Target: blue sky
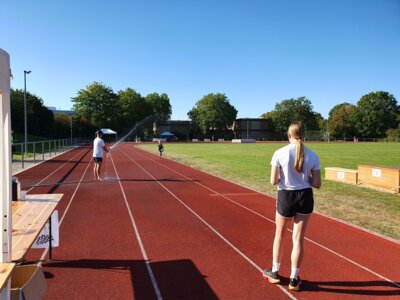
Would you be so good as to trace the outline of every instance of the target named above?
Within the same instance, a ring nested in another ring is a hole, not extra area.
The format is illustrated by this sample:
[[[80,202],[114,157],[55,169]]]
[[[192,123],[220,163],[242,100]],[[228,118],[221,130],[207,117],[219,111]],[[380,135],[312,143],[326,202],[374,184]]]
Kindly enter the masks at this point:
[[[120,1],[80,0],[58,1],[42,0],[0,1],[0,47],[10,53],[13,76],[12,88],[23,88],[23,70],[33,70],[27,79],[27,90],[41,97],[46,105],[64,109],[72,108],[71,97],[75,96],[78,90],[95,81],[101,82],[117,91],[131,87],[144,96],[153,92],[169,94],[173,112],[172,119],[187,120],[187,112],[207,93],[225,93],[238,112],[238,117],[258,117],[263,113],[273,110],[276,103],[286,99],[306,96],[313,104],[314,110],[326,117],[333,106],[343,102],[356,103],[362,95],[379,90],[390,92],[400,103],[400,0],[342,0],[328,1],[318,0],[246,1],[172,0]]]

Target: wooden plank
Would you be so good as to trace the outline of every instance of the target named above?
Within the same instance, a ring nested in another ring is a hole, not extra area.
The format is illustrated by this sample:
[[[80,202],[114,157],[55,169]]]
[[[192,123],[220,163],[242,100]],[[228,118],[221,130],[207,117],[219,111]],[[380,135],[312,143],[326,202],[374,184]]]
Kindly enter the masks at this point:
[[[15,263],[3,263],[1,264],[0,265],[0,290],[2,290],[5,286],[15,266]]]
[[[329,167],[325,168],[325,179],[337,181],[345,183],[352,184],[356,185],[358,180],[358,172],[357,170],[341,168],[332,167]]]
[[[21,261],[39,234],[53,212],[62,196],[62,194],[44,194],[42,195],[27,195],[25,200],[13,201],[12,212],[12,261]]]
[[[358,171],[353,169],[344,168],[334,167],[326,167],[325,170],[340,171],[350,173],[358,173]]]
[[[399,193],[400,189],[399,182],[400,184],[400,168],[389,167],[385,166],[374,165],[358,164],[359,176],[359,183],[364,185],[381,189],[392,191]]]

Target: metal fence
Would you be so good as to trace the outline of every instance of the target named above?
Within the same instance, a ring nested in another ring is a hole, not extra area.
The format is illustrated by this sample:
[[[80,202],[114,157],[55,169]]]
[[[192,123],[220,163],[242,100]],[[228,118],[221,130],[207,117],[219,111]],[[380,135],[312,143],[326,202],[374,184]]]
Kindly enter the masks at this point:
[[[50,140],[30,142],[27,143],[26,148],[24,143],[14,143],[12,146],[12,159],[13,163],[21,163],[22,170],[26,165],[27,163],[34,164],[38,163],[58,154],[69,150],[80,145],[88,141],[77,138],[72,139],[68,139]]]

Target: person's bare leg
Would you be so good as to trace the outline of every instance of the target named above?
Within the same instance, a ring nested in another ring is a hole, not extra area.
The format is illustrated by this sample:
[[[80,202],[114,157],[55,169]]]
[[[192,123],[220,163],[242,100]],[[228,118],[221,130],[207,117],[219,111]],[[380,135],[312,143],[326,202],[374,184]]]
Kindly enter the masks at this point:
[[[293,232],[292,236],[293,246],[291,256],[291,260],[292,268],[300,268],[301,266],[302,261],[303,257],[303,244],[305,233],[310,215],[304,215],[296,214],[294,218]]]
[[[98,178],[97,173],[97,167],[98,165],[95,161],[93,169],[94,179],[95,180],[99,179]]]
[[[289,220],[290,222],[290,219],[285,218],[280,215],[276,211],[276,216],[275,221],[276,219],[276,225],[275,236],[273,246],[273,263],[281,263],[283,254],[283,240],[286,230],[286,225]]]
[[[100,163],[102,162],[98,163],[98,172],[97,170],[98,179],[101,180],[102,179],[100,175],[101,173],[101,169],[102,163]]]
[[[283,255],[283,240],[285,235],[287,222],[291,220],[283,217],[276,212],[275,221],[276,219],[276,224],[275,235],[273,245],[273,253],[272,268],[264,270],[263,276],[268,278],[268,281],[273,284],[280,283],[280,279],[278,274]]]
[[[298,275],[299,274],[304,252],[303,249],[303,243],[306,230],[308,222],[310,215],[306,215],[296,214],[294,218],[293,232],[292,236],[293,246],[291,256],[291,271],[289,287],[290,290],[298,291],[300,288],[301,281]]]

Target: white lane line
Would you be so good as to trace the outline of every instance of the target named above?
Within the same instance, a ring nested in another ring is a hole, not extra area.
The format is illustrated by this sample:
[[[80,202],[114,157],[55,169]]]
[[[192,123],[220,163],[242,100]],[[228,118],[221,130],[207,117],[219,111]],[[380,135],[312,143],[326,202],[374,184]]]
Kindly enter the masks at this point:
[[[186,204],[182,200],[166,187],[152,175],[133,159],[123,151],[126,157],[127,157],[154,180],[164,189],[171,195],[182,205],[187,209],[202,222],[227,244],[236,252],[241,256],[255,268],[261,273],[263,274],[263,269],[242,252],[227,239],[199,215]],[[293,295],[280,285],[276,285],[279,289],[287,295],[290,299],[297,300]]]
[[[367,233],[372,235],[389,241],[400,245],[400,240],[397,240],[384,235],[362,227],[340,219],[324,214],[320,212],[314,212],[312,213],[325,218],[339,222]],[[201,172],[209,175],[218,179],[220,179],[242,187],[246,189],[251,190],[258,194],[272,198],[276,196],[264,193],[256,189],[222,177],[211,173],[204,170],[195,169]],[[163,158],[166,160],[172,161],[177,164],[187,167],[191,167],[176,160],[169,158]],[[158,156],[150,152],[139,148],[140,147],[135,147],[135,148],[154,156]],[[146,156],[141,155],[145,158]],[[192,168],[196,169],[193,167]]]
[[[61,228],[61,225],[72,203],[79,188],[81,183],[82,183],[83,179],[86,174],[89,167],[92,164],[90,160],[83,174],[80,179],[78,184],[74,191],[73,195],[72,195],[66,208],[59,222],[59,228]],[[46,248],[43,252],[42,257],[41,255],[40,261],[43,261],[47,254],[48,250],[48,248]]]
[[[144,258],[147,269],[149,275],[155,292],[158,300],[162,300],[163,299],[155,277],[150,264],[148,257],[138,230],[135,219],[134,218],[132,212],[128,203],[127,198],[120,180],[118,180],[119,185],[121,189],[124,199],[132,224],[133,227],[141,250],[143,258]],[[110,156],[117,178],[121,178],[119,176],[113,160],[112,156]]]
[[[315,241],[305,237],[305,241],[306,240],[319,247],[345,260],[376,276],[390,283],[395,286],[400,288],[400,284],[368,268],[337,252]],[[174,170],[162,164],[157,161],[143,155],[139,154],[140,155],[164,167],[189,180],[194,183],[199,185],[212,192],[218,194],[222,197],[231,202],[249,211],[254,214],[275,224],[275,221],[239,203],[220,193],[194,180],[177,171]],[[290,232],[293,230],[286,229]]]
[[[30,188],[27,192],[31,191],[31,190],[39,185],[45,180],[51,176],[61,168],[71,161],[73,159],[84,151],[84,149],[83,149],[70,159],[62,165],[55,170],[40,181]]]

